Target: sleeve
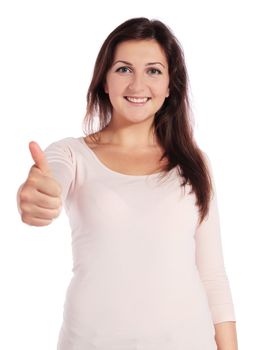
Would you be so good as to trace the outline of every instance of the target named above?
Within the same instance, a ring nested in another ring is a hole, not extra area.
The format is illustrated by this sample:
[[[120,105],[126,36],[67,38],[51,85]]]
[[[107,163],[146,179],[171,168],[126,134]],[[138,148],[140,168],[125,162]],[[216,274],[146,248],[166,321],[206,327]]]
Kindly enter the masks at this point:
[[[225,270],[223,254],[218,206],[216,191],[211,163],[207,154],[203,152],[206,159],[206,163],[209,169],[210,174],[213,186],[213,194],[211,198],[208,215],[204,218],[203,222],[197,227],[195,235],[196,253],[196,263],[200,277],[205,288],[211,313],[214,324],[227,321],[236,321],[235,312],[228,278]]]
[[[74,185],[75,175],[75,158],[74,153],[71,148],[66,139],[63,139],[52,143],[45,148],[44,152],[50,168],[55,178],[62,187],[62,203],[66,203],[65,202],[70,191],[71,192]]]

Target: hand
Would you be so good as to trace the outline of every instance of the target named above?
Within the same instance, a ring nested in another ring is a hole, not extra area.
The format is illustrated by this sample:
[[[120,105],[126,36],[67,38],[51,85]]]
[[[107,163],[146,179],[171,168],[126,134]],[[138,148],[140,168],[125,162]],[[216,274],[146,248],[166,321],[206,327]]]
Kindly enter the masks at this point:
[[[55,180],[43,151],[42,151],[40,147],[36,142],[33,141],[29,143],[29,147],[34,163],[30,170],[27,178],[18,193],[18,199],[20,212],[22,220],[25,223],[34,226],[45,226],[50,224],[60,214],[62,206],[61,199],[61,192],[62,190],[60,184]]]

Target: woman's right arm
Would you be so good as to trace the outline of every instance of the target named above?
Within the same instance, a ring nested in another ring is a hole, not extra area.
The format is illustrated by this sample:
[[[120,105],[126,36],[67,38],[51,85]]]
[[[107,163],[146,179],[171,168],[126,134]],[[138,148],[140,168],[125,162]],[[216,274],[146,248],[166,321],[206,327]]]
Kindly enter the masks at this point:
[[[58,141],[48,146],[43,153],[37,142],[30,142],[29,147],[34,163],[30,170],[27,178],[25,182],[21,184],[17,192],[17,206],[23,222],[30,225],[37,226],[42,226],[49,225],[60,213],[62,208],[62,204],[65,200],[73,179],[74,177],[74,168],[70,153],[64,142]]]

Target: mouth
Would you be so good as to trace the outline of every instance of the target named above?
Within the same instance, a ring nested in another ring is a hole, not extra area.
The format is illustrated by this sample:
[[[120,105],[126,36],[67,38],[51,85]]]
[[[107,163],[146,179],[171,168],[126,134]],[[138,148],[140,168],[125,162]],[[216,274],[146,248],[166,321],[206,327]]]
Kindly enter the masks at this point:
[[[137,98],[133,97],[125,96],[123,97],[130,103],[134,105],[144,105],[152,98],[148,97],[135,97]]]

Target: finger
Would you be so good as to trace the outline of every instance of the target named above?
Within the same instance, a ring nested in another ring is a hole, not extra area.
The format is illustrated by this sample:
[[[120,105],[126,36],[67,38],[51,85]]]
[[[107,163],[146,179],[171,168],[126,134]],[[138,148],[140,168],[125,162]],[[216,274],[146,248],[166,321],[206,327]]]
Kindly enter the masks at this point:
[[[46,226],[52,223],[53,219],[49,220],[44,219],[34,218],[24,215],[21,215],[21,218],[23,222],[29,225],[34,226]]]
[[[51,176],[52,176],[52,174],[47,160],[44,153],[40,147],[39,144],[34,141],[32,141],[29,143],[29,147],[31,155],[35,163],[36,167],[40,169],[44,175]]]
[[[60,215],[61,211],[61,208],[54,209],[50,209],[39,207],[36,205],[26,204],[26,203],[22,205],[22,213],[24,217],[26,216],[29,218],[39,219],[48,220],[52,220],[56,218]]]

